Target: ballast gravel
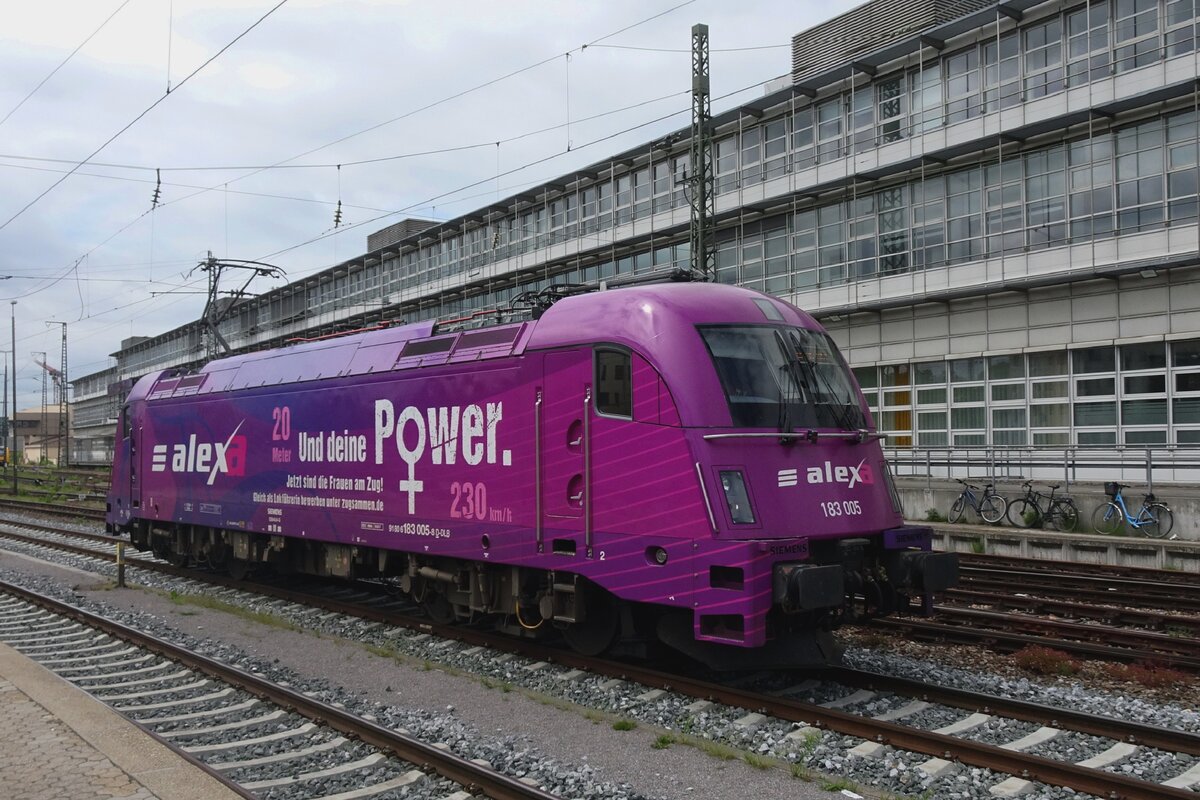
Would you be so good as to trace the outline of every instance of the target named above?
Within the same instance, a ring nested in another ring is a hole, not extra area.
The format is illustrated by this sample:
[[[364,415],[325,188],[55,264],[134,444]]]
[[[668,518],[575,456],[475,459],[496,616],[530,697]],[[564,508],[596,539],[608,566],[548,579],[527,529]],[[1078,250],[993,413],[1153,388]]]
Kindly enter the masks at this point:
[[[692,709],[693,700],[669,693],[647,697],[645,687],[589,675],[564,679],[565,670],[551,665],[534,669],[524,660],[423,636],[400,633],[382,626],[232,592],[215,592],[228,600],[317,631],[318,636],[348,637],[396,655],[400,662],[379,659],[339,640],[319,639],[316,649],[311,636],[254,626],[225,614],[189,609],[189,619],[162,597],[150,594],[103,593],[90,595],[135,610],[148,610],[184,630],[199,628],[202,635],[218,635],[234,660],[262,668],[261,655],[274,657],[271,668],[292,667],[299,675],[325,674],[331,678],[323,690],[360,708],[369,701],[380,719],[405,728],[415,723],[399,706],[410,704],[436,712],[434,697],[459,701],[444,709],[458,724],[478,725],[477,736],[493,731],[510,748],[532,742],[584,767],[559,773],[573,797],[634,797],[631,786],[618,787],[625,795],[604,793],[590,764],[602,763],[602,771],[653,797],[712,797],[777,796],[785,786],[788,797],[830,797],[812,785],[791,780],[783,770],[754,770],[740,761],[713,760],[691,748],[669,743],[654,751],[651,731],[612,732],[612,714],[695,741],[709,741],[793,763],[797,771],[820,771],[891,793],[966,800],[991,800],[989,789],[1006,777],[971,767],[932,781],[917,769],[925,756],[888,750],[877,760],[846,755],[860,740],[829,733],[788,738],[799,726],[768,718],[747,725],[745,710],[714,706]],[[1197,711],[1089,689],[1067,682],[1048,684],[962,670],[927,661],[851,647],[847,661],[852,666],[1099,714],[1113,714],[1153,724],[1200,730]],[[1185,770],[1194,759],[1145,750],[1113,769],[1149,780],[1165,780]],[[1112,741],[1066,733],[1041,745],[1036,752],[1077,761],[1110,747]],[[991,721],[966,735],[996,744],[1018,739],[1039,726],[1003,719]],[[935,706],[903,720],[932,730],[962,719],[964,711]],[[206,591],[202,585],[138,571],[136,581],[168,591]],[[846,709],[871,716],[898,708],[912,698],[882,695]],[[850,689],[825,684],[792,696],[811,702],[829,702],[850,693]],[[559,702],[571,702],[607,714],[589,725],[576,714],[557,709]],[[1047,800],[1084,797],[1068,790],[1039,786],[1025,797]],[[330,664],[328,651],[343,650],[347,665]],[[85,558],[83,569],[104,573],[104,566]],[[31,565],[8,562],[28,572]],[[474,677],[455,678],[457,671]]]

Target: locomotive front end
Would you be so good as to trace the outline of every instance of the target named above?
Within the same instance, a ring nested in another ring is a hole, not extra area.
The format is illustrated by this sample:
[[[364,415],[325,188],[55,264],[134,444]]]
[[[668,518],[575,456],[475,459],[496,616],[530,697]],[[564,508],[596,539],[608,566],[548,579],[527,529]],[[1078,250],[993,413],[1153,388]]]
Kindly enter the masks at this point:
[[[723,652],[731,663],[740,659],[727,648],[705,648],[707,642],[759,648],[756,663],[794,664],[836,661],[839,650],[830,633],[843,623],[908,611],[929,613],[933,596],[958,582],[957,555],[932,552],[932,530],[905,524],[899,498],[868,411],[850,370],[830,337],[809,316],[775,299],[759,296],[753,301],[758,310],[739,321],[697,324],[708,367],[695,369],[689,379],[707,404],[697,404],[694,414],[711,422],[689,431],[712,523],[712,541],[697,547],[695,612],[690,635],[696,654],[711,662]],[[669,634],[673,644],[684,647],[684,631]]]

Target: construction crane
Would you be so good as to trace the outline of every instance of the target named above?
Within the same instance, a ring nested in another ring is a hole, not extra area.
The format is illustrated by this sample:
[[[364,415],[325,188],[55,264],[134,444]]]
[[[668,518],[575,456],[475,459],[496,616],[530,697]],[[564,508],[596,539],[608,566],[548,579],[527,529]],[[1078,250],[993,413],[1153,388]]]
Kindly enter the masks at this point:
[[[62,374],[60,370],[41,361],[34,357],[34,362],[48,373],[52,381],[54,389],[54,404],[60,404],[62,396]]]

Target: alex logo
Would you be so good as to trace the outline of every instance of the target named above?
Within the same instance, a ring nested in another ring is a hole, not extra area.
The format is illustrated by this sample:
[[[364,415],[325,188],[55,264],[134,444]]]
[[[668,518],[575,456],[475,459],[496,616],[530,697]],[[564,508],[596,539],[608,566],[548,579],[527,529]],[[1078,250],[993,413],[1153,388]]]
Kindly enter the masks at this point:
[[[246,463],[246,436],[237,434],[244,421],[239,423],[225,442],[200,442],[196,434],[190,435],[187,442],[173,445],[159,444],[152,448],[151,472],[165,472],[169,468],[172,473],[190,473],[207,474],[206,485],[213,485],[217,475],[244,476]]]
[[[834,465],[829,461],[825,461],[823,465],[808,467],[805,471],[805,479],[808,484],[845,484],[847,488],[853,488],[859,484],[870,485],[874,483],[874,477],[870,465],[865,464],[865,459],[854,466],[844,465]],[[778,486],[781,488],[795,486],[799,483],[799,469],[782,469],[777,472]]]

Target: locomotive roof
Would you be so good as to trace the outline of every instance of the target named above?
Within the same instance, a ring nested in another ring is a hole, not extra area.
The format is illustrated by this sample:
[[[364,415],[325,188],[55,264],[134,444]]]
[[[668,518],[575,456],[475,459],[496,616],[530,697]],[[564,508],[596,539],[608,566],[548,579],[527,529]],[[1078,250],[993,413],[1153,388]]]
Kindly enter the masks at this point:
[[[532,349],[547,349],[591,343],[610,343],[627,346],[644,354],[670,382],[689,379],[685,371],[699,359],[708,359],[694,329],[697,324],[788,324],[811,328],[820,328],[807,313],[766,294],[731,286],[707,283],[663,283],[585,293],[560,299],[536,321],[513,323],[463,331],[441,332],[432,320],[296,344],[283,348],[235,355],[210,362],[194,374],[179,376],[167,371],[140,381],[129,399],[144,396],[152,400],[383,372],[399,369],[500,358]]]

